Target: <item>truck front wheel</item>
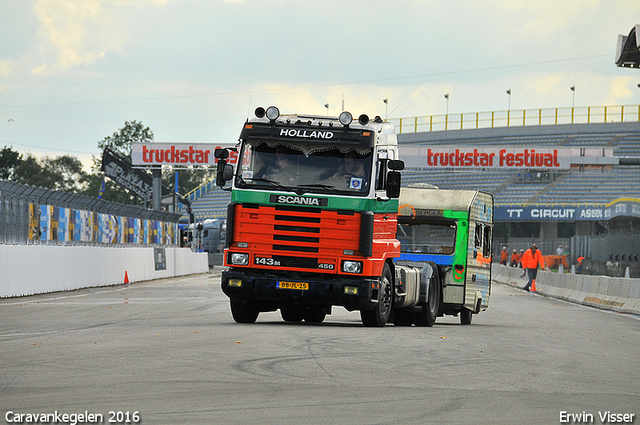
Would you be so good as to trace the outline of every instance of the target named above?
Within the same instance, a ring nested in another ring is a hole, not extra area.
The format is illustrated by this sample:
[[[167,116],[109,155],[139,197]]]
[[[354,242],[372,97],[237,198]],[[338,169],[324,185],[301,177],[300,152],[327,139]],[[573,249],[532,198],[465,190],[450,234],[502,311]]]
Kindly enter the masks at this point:
[[[256,320],[259,314],[258,306],[251,302],[242,303],[242,302],[231,299],[230,304],[232,315],[234,319],[237,323],[255,323]]]
[[[393,279],[389,265],[385,263],[379,284],[377,303],[374,309],[360,312],[363,324],[367,327],[380,327],[385,326],[389,319],[391,311],[393,299],[392,300],[393,290]]]
[[[300,322],[302,321],[304,317],[303,312],[301,309],[297,308],[282,308],[281,311],[281,315],[284,321],[291,322]]]
[[[433,263],[430,263],[433,270],[433,272],[429,282],[426,304],[422,306],[422,310],[418,313],[414,313],[414,317],[416,326],[422,326],[433,327],[440,309],[441,291],[441,285],[439,273],[437,266]]]
[[[305,322],[310,323],[322,323],[326,316],[326,313],[320,308],[315,307],[311,307],[306,310],[303,315]]]

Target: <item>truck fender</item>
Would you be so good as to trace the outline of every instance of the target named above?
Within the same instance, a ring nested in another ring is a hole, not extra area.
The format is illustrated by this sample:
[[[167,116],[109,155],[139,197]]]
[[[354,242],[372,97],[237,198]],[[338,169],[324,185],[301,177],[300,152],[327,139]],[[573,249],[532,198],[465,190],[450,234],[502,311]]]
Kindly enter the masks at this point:
[[[420,296],[420,277],[421,269],[404,264],[402,265],[396,264],[395,269],[395,283],[394,287],[395,293],[394,306],[397,308],[410,308],[414,306],[419,302]]]
[[[429,282],[434,272],[432,267],[437,267],[434,263],[426,262],[417,262],[405,260],[401,260],[396,262],[397,265],[404,265],[409,266],[420,269],[420,294],[419,298],[418,303],[426,303],[428,299],[428,292]]]

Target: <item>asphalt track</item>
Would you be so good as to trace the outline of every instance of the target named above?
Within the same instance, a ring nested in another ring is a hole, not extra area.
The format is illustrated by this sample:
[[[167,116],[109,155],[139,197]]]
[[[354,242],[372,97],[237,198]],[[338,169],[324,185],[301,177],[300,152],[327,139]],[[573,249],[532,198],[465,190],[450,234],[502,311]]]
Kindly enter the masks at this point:
[[[219,288],[219,271],[207,274],[94,289],[0,300],[0,410],[3,422],[16,423],[17,414],[100,414],[108,424],[111,412],[121,412],[122,423],[136,411],[144,424],[562,424],[562,413],[593,415],[593,423],[600,423],[599,412],[634,414],[633,423],[640,423],[640,320],[633,316],[601,311],[530,294],[505,285],[494,285],[488,310],[474,317],[471,326],[460,326],[458,317],[439,318],[433,328],[400,327],[364,328],[357,313],[338,308],[321,325],[283,323],[278,312],[261,314],[256,324],[246,325],[233,323],[227,299]]]

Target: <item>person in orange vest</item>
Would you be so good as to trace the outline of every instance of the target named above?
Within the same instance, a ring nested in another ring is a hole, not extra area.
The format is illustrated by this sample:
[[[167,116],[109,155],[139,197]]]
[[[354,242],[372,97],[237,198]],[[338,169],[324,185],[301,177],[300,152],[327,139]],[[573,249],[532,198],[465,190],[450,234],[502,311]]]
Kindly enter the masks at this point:
[[[522,258],[524,254],[524,249],[520,249],[518,256],[518,267],[522,268]]]
[[[508,252],[507,248],[508,247],[504,246],[500,254],[500,264],[505,265],[507,264]]]
[[[544,259],[541,253],[537,248],[536,244],[532,244],[531,248],[526,251],[525,252],[521,260],[522,266],[524,270],[522,276],[523,278],[526,270],[528,277],[528,282],[523,289],[528,292],[531,290],[532,282],[536,279],[537,275],[538,266],[549,269],[545,267]]]
[[[582,269],[582,264],[585,258],[586,257],[582,256],[577,258],[577,266],[576,273],[581,273]]]
[[[510,265],[512,267],[517,267],[519,263],[519,256],[517,252],[518,251],[514,249],[512,255],[511,254]]]

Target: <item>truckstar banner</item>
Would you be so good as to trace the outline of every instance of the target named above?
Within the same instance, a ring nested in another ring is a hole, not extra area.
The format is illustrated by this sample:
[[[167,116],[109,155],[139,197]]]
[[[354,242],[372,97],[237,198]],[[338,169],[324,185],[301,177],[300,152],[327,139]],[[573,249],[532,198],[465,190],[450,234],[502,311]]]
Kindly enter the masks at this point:
[[[407,167],[430,168],[455,168],[460,169],[483,168],[508,169],[569,169],[571,164],[571,149],[564,148],[484,147],[473,148],[467,147],[401,147],[400,154],[405,160]],[[413,158],[408,159],[409,155]]]
[[[152,166],[156,165],[197,166],[213,166],[218,162],[214,156],[215,149],[221,147],[231,147],[207,143],[153,143],[132,143],[132,163],[137,166],[144,165]],[[234,165],[237,161],[237,152],[231,151],[227,162]]]

